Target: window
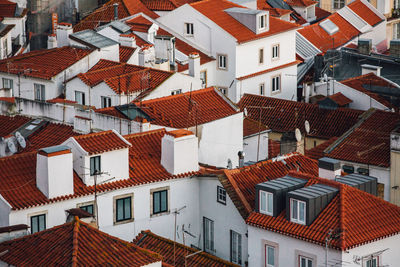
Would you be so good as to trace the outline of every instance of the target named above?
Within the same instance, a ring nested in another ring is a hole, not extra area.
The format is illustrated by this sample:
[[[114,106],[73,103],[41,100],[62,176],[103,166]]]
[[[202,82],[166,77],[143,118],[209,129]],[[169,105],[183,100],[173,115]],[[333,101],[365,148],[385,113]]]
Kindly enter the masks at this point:
[[[363,168],[359,167],[357,170],[358,173],[362,175],[367,175],[368,177],[369,173],[369,169],[365,168]]]
[[[90,175],[92,176],[101,172],[101,157],[99,156],[95,156],[90,158]]]
[[[236,232],[231,230],[230,233],[231,233],[230,238],[230,261],[232,262],[240,265],[242,260],[241,257],[242,257],[241,252],[241,236],[240,234]]]
[[[264,49],[262,48],[260,49],[259,50],[259,64],[263,64],[264,62]]]
[[[222,93],[227,96],[228,90],[228,88],[222,87],[218,87],[218,88],[221,92]]]
[[[44,101],[45,99],[45,86],[41,84],[34,84],[35,101],[36,100]]]
[[[275,45],[273,45],[272,48],[272,59],[278,59],[280,55],[279,54],[280,50],[279,52],[280,48],[279,50],[279,44]]]
[[[354,173],[354,166],[348,165],[344,165],[343,164],[342,169],[345,173],[350,174]]]
[[[111,99],[110,97],[106,97],[102,96],[101,98],[101,102],[102,108],[112,107],[111,106]]]
[[[393,24],[393,39],[400,39],[400,22],[398,23]]]
[[[275,247],[269,245],[265,245],[265,266],[268,267],[275,267]]]
[[[333,9],[339,9],[344,7],[345,5],[345,0],[333,0]]]
[[[79,91],[75,91],[75,100],[78,104],[83,105],[85,105],[85,95],[84,93]]]
[[[171,95],[175,95],[180,94],[182,93],[182,89],[176,89],[178,90],[173,90],[171,91]]]
[[[203,71],[201,71],[200,74],[200,78],[202,82],[202,87],[205,88],[207,87],[207,71],[205,70]]]
[[[217,55],[218,61],[218,68],[221,69],[225,69],[223,70],[227,69],[227,56],[225,55]]]
[[[219,186],[217,186],[217,202],[218,202],[222,204],[226,205],[226,191],[223,187]]]
[[[379,256],[372,257],[374,256],[369,256],[368,259],[364,260],[364,262],[363,266],[368,267],[378,267],[379,265]]]
[[[168,190],[163,190],[159,191],[156,191],[152,193],[153,199],[153,207],[152,214],[157,214],[165,212],[168,212]]]
[[[261,30],[266,28],[266,15],[263,15],[259,16],[259,29]]]
[[[273,194],[265,191],[260,190],[259,193],[259,209],[260,213],[261,213],[273,216]]]
[[[263,83],[259,85],[260,96],[261,95],[265,95],[265,84]]]
[[[291,222],[297,222],[295,223],[305,224],[305,216],[306,212],[305,207],[306,209],[306,203],[302,201],[294,199],[290,199],[290,210]]]
[[[280,75],[273,77],[272,80],[272,92],[276,92],[280,91],[281,86],[280,81]]]
[[[132,197],[130,196],[122,198],[120,198],[116,199],[115,201],[116,211],[115,209],[116,222],[119,222],[128,220],[132,219]]]
[[[41,231],[45,230],[46,228],[46,214],[39,214],[41,215],[32,216],[30,217],[31,223],[31,234]]]
[[[211,220],[205,217],[203,217],[203,223],[204,241],[204,250],[209,253],[214,253],[214,221]]]
[[[194,33],[194,27],[193,23],[185,23],[185,34],[188,35],[193,35]]]
[[[313,267],[313,259],[306,257],[303,256],[299,256],[299,267]]]
[[[3,88],[12,89],[13,89],[13,81],[12,79],[2,78],[2,82]]]
[[[394,0],[394,3],[393,8],[395,9],[399,9],[400,7],[400,0]]]
[[[92,204],[88,205],[80,206],[79,208],[93,215],[94,213],[94,206],[95,205]]]

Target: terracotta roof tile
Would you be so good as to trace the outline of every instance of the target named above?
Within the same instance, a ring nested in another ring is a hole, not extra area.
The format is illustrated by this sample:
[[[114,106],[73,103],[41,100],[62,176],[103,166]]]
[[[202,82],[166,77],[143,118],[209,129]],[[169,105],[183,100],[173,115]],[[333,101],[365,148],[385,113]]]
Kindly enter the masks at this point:
[[[231,16],[226,12],[224,10],[235,7],[244,8],[243,6],[238,5],[226,0],[205,0],[191,4],[192,7],[218,25],[236,39],[240,43],[246,42],[266,37],[283,32],[296,29],[299,25],[285,21],[284,21],[274,17],[269,17],[270,21],[269,26],[269,30],[260,34],[256,34],[251,30],[242,24]]]
[[[315,14],[317,18],[317,20],[319,20],[327,17],[331,15],[331,13],[317,6],[315,8]]]
[[[124,22],[130,26],[132,31],[145,32],[147,33],[149,29],[153,24],[154,23],[150,21],[143,16],[141,15],[126,21]]]
[[[328,140],[308,150],[306,150],[305,155],[313,159],[317,160],[325,156],[324,151],[325,149],[338,139],[338,137],[333,137]]]
[[[399,109],[393,105],[385,98],[377,93],[373,92],[367,89],[372,86],[378,86],[392,88],[398,88],[390,82],[383,78],[378,76],[373,73],[369,73],[367,74],[347,79],[340,82],[341,83],[365,94],[376,100],[376,101],[389,108]]]
[[[0,243],[0,252],[7,252],[1,253],[0,260],[14,266],[90,266],[94,265],[131,266],[142,266],[162,261],[160,255],[102,232],[76,218],[73,222],[68,223],[16,239]]]
[[[285,0],[287,4],[289,4],[291,6],[303,7],[307,7],[318,3],[318,1],[306,0]]]
[[[243,121],[243,137],[245,137],[261,132],[268,130],[268,128],[263,124],[258,121],[252,119],[247,117],[245,117]]]
[[[94,193],[94,186],[86,186],[74,171],[74,194],[49,199],[36,187],[36,164],[37,152],[28,152],[7,157],[0,158],[0,189],[1,195],[12,207],[15,210],[61,201],[82,196],[89,195]],[[194,175],[198,172],[184,173],[177,175],[172,175],[165,170],[161,163],[161,139],[166,133],[165,129],[161,129],[142,133],[124,136],[125,139],[132,144],[129,150],[129,179],[126,179],[102,184],[97,186],[97,192],[101,192],[113,190],[145,184],[186,177],[190,175]]]
[[[218,93],[216,88],[212,87],[208,88],[171,96],[164,97],[135,103],[138,107],[144,107],[147,114],[153,119],[152,123],[158,125],[176,128],[186,128],[202,124],[236,114],[238,112],[229,101]]]
[[[268,141],[268,159],[271,159],[276,157],[280,155],[281,154],[280,147],[280,142],[278,141],[273,140],[269,138]]]
[[[17,4],[7,0],[1,0],[0,3],[0,17],[11,17],[9,18],[15,17],[16,10],[17,8]]]
[[[224,175],[220,175],[219,179],[238,210],[244,219],[253,211],[255,204],[254,205],[255,197],[255,187],[257,184],[282,177],[289,173],[290,170],[297,170],[298,167],[301,172],[308,173],[312,175],[318,175],[318,163],[314,160],[297,153],[293,153],[282,157],[283,160],[270,160],[261,162],[248,166],[242,168],[224,171]]]
[[[90,54],[93,50],[70,47],[62,47],[60,48],[56,48],[33,51],[23,54],[6,59],[0,61],[0,72],[7,73],[18,74],[19,71],[25,71],[24,76],[32,77],[50,80],[53,77],[85,57]]]
[[[83,149],[91,155],[94,154],[98,154],[114,150],[127,148],[131,146],[123,140],[118,133],[112,130],[108,130],[110,131],[106,131],[95,133],[89,134],[73,137],[79,144]]]
[[[295,238],[325,246],[325,242],[326,236],[330,229],[337,229],[341,233],[339,238],[331,241],[329,246],[341,250],[346,250],[390,236],[400,233],[400,207],[392,204],[370,194],[349,186],[325,179],[319,178],[308,174],[296,173],[290,172],[291,176],[309,180],[306,186],[318,183],[327,185],[339,189],[338,193],[334,198],[310,225],[302,225],[290,222],[286,218],[285,210],[275,217],[270,216],[254,212],[251,213],[247,220],[249,225],[275,232]]]
[[[331,99],[334,102],[340,107],[344,107],[349,104],[353,102],[352,100],[348,98],[340,92],[339,92],[337,93],[336,93],[327,97],[322,98],[318,100],[318,102],[323,100],[327,98]]]
[[[358,0],[348,4],[348,6],[349,8],[364,20],[369,24],[372,26],[374,26],[384,20],[382,19],[377,15],[366,5],[362,2],[363,1]]]
[[[120,46],[119,49],[119,61],[125,63],[129,60],[137,48],[124,46]]]
[[[149,9],[153,11],[171,11],[178,7],[178,5],[172,0],[141,0],[142,3]]]
[[[0,137],[4,137],[11,134],[13,132],[23,125],[31,120],[30,118],[22,116],[18,116],[18,115],[13,117],[9,116],[0,115]]]
[[[372,111],[372,113],[365,112],[366,120],[352,128],[348,135],[344,139],[340,138],[325,150],[325,154],[330,157],[342,160],[367,164],[386,167],[390,167],[390,133],[393,131],[400,121],[400,115],[397,113],[381,111],[381,110]]]
[[[193,248],[192,248],[162,237],[155,234],[150,231],[143,231],[133,240],[133,244],[138,246],[155,252],[161,255],[163,259],[163,263],[171,264],[173,266],[180,267],[191,266],[195,267],[206,266],[216,266],[214,267],[223,266],[239,266],[232,263],[221,259],[205,252],[201,252],[192,256],[187,258],[185,266],[185,256],[199,251]],[[175,244],[175,263],[174,260],[174,242]]]
[[[334,136],[340,136],[354,125],[363,111],[346,108],[339,108],[335,110],[331,110],[319,108],[318,105],[279,99],[275,98],[249,94],[245,94],[238,104],[242,111],[245,107],[248,113],[248,117],[258,121],[260,111],[259,106],[264,107],[272,107],[267,109],[262,109],[262,122],[274,132],[284,132],[293,131],[298,127],[303,134],[305,132],[304,125],[305,120],[309,121],[311,128],[309,136],[328,139]]]

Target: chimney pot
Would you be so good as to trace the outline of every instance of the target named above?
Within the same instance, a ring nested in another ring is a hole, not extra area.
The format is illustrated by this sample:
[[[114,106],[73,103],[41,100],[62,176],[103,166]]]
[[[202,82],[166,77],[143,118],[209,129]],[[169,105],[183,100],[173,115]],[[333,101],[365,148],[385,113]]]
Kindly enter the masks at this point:
[[[199,53],[195,52],[193,52],[189,54],[189,75],[197,79],[200,79],[200,57]]]
[[[118,20],[118,3],[114,3],[113,5],[114,11],[114,20]]]

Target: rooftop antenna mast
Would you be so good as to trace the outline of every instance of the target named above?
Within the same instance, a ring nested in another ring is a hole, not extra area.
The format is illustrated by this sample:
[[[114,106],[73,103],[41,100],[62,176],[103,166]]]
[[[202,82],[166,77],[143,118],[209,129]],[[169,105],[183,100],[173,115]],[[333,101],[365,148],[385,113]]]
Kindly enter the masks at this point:
[[[174,267],[176,264],[176,243],[177,227],[177,215],[180,214],[181,211],[186,208],[186,205],[182,207],[178,209],[177,209],[173,212],[174,216],[174,242],[173,251]]]

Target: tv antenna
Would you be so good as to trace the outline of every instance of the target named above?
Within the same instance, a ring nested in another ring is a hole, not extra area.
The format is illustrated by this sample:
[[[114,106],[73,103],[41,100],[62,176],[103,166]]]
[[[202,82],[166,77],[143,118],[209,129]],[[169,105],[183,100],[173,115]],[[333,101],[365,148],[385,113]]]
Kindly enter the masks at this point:
[[[177,228],[177,215],[180,214],[181,211],[186,208],[186,205],[178,209],[175,209],[174,213],[173,211],[174,217],[174,242],[173,251],[174,267],[176,264],[176,244]]]

